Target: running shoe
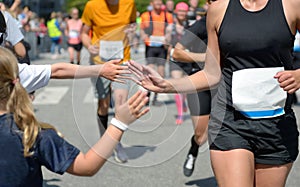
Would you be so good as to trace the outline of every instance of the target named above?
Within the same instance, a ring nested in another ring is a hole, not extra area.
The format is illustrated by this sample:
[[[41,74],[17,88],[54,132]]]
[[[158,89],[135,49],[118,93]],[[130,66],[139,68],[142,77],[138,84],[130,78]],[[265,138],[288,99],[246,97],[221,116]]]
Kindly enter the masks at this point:
[[[122,163],[126,163],[128,161],[128,157],[121,143],[118,143],[114,151],[114,157],[117,162]]]
[[[190,177],[193,174],[195,161],[196,161],[196,156],[195,158],[192,154],[188,154],[188,155],[185,161],[183,169],[183,172],[186,177]]]
[[[176,125],[181,125],[183,122],[183,116],[178,116],[176,120]]]

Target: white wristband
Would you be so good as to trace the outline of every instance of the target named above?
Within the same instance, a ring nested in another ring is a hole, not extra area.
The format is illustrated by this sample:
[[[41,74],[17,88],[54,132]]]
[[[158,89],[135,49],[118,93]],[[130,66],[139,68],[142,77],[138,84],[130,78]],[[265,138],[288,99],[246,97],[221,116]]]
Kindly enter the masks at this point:
[[[127,125],[124,123],[120,121],[115,118],[112,118],[111,123],[112,125],[118,128],[123,131],[126,131],[128,129],[128,125]]]
[[[170,51],[170,58],[173,62],[174,61],[173,57],[174,49],[173,47]]]
[[[174,49],[173,47],[170,51],[170,60],[174,62],[178,62],[174,59],[173,58]]]

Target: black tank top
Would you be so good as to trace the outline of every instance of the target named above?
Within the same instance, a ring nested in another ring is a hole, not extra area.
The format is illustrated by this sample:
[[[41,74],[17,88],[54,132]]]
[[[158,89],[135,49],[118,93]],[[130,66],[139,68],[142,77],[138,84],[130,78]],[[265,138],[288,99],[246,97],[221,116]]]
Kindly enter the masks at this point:
[[[232,106],[231,89],[232,81],[232,75],[233,71],[249,68],[280,67],[284,66],[287,69],[292,69],[292,51],[294,40],[294,36],[291,32],[284,14],[282,3],[282,0],[269,0],[264,8],[258,11],[251,12],[245,9],[240,2],[240,0],[230,0],[221,25],[219,31],[219,41],[221,56],[221,63],[223,67],[222,72],[222,78],[218,95],[218,100],[224,101],[228,105]]]

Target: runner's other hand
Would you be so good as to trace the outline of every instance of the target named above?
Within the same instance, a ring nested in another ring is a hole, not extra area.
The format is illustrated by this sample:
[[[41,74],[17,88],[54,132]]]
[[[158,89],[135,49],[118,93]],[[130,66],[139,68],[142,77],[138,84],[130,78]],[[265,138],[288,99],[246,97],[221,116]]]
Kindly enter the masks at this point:
[[[297,71],[300,71],[300,69],[292,71],[282,71],[277,73],[277,74],[273,77],[277,79],[279,83],[281,88],[282,88],[290,94],[291,94],[297,91],[300,87],[300,73]]]

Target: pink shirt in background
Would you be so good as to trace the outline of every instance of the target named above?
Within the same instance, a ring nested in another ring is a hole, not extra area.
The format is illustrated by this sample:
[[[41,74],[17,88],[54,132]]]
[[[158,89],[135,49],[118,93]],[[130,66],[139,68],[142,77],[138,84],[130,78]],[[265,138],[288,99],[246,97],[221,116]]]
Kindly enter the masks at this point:
[[[74,19],[70,19],[70,21],[69,19],[67,23],[68,29],[68,43],[71,44],[77,44],[81,43],[80,34],[82,28],[82,24],[81,19],[76,20]]]

